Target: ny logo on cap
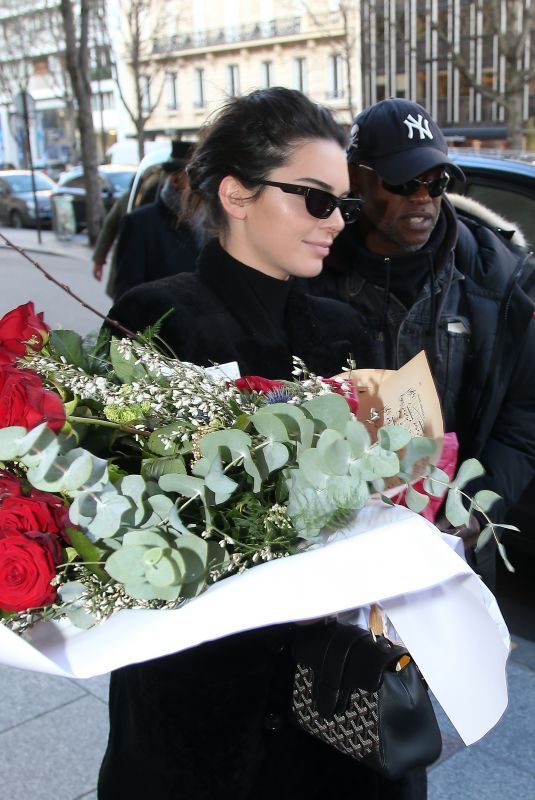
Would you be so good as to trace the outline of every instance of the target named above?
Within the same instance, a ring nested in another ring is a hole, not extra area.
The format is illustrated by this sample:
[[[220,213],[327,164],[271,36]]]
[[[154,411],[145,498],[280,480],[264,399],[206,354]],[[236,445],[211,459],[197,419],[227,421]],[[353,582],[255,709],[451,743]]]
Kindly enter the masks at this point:
[[[432,140],[434,138],[429,128],[429,121],[422,116],[422,114],[419,114],[416,120],[412,114],[409,114],[403,122],[408,128],[408,138],[413,140],[415,131],[418,131],[420,135],[420,141],[427,137]]]

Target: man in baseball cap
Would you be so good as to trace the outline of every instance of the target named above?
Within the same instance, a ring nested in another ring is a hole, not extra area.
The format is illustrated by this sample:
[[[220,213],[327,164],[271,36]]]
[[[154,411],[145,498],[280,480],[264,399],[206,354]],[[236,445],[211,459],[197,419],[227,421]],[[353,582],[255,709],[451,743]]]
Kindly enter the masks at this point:
[[[348,301],[359,312],[363,331],[359,351],[353,355],[358,368],[397,369],[422,350],[426,351],[441,402],[446,431],[456,433],[459,443],[459,461],[472,457],[480,460],[487,473],[467,490],[489,489],[504,498],[492,507],[491,520],[499,523],[535,474],[535,335],[532,302],[522,290],[520,276],[530,268],[526,251],[512,246],[500,230],[493,212],[477,204],[477,217],[457,211],[445,193],[452,176],[463,180],[463,173],[449,158],[447,144],[437,124],[422,106],[402,98],[388,98],[362,111],[354,120],[347,152],[351,191],[362,200],[362,213],[355,224],[346,226],[334,242],[322,272],[309,286],[315,293]],[[495,577],[495,543],[493,538],[476,553],[473,547],[485,518],[472,515],[454,531],[463,538],[469,562],[492,588]],[[438,525],[448,527],[439,512]]]
[[[348,150],[348,161],[353,164],[366,163],[376,171],[382,179],[392,185],[401,184],[429,170],[442,167],[463,180],[464,176],[461,169],[449,160],[447,144],[440,129],[422,106],[400,98],[389,98],[370,107],[357,116],[352,127],[350,144]]]

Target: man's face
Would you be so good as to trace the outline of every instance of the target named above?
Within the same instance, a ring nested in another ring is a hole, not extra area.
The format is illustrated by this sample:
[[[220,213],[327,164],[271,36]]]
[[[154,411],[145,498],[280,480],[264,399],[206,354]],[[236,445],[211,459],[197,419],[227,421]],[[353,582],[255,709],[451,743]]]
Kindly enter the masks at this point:
[[[371,252],[387,256],[395,256],[417,251],[426,244],[436,224],[440,212],[441,196],[434,198],[429,195],[427,187],[421,184],[415,193],[408,196],[401,196],[388,191],[383,187],[381,178],[372,170],[349,163],[351,192],[364,200],[362,215],[369,224],[369,229],[366,234],[366,246]],[[426,181],[441,177],[445,170],[440,166],[414,177]]]

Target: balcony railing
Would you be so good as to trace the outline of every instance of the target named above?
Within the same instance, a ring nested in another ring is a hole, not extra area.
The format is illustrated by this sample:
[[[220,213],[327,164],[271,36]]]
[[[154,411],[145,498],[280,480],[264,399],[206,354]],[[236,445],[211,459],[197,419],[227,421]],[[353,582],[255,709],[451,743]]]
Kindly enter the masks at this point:
[[[301,18],[291,18],[290,19],[274,20],[247,25],[221,28],[200,32],[183,34],[167,37],[163,37],[153,40],[153,54],[160,54],[189,49],[202,48],[219,45],[285,36],[299,34],[301,30]]]

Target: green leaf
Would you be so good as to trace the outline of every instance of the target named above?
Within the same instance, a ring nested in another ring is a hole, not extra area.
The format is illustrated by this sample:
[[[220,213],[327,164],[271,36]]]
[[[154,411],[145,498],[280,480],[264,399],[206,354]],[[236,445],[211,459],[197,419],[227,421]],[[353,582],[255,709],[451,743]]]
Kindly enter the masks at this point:
[[[86,356],[83,347],[82,339],[80,335],[71,330],[54,330],[50,332],[49,346],[57,355],[62,356],[66,359],[67,363],[85,370],[87,369]]]
[[[169,446],[164,445],[160,437],[167,437],[172,439],[177,432],[183,430],[183,424],[175,422],[161,427],[152,432],[147,442],[146,446],[149,451],[158,455],[167,457],[176,455],[180,449],[180,442],[176,441]]]
[[[181,456],[171,456],[166,457],[143,459],[141,463],[141,474],[146,479],[158,480],[162,475],[169,474],[186,474],[186,468],[184,460]]]
[[[477,506],[478,510],[485,512],[489,511],[490,509],[496,501],[501,500],[501,496],[495,492],[488,490],[481,490],[476,492],[472,502]]]
[[[223,465],[217,452],[211,459],[210,467],[205,477],[205,484],[208,489],[214,493],[215,497],[215,504],[217,505],[224,502],[230,498],[238,486],[236,482],[225,475]]]
[[[0,459],[6,461],[14,460],[21,455],[21,443],[27,432],[26,428],[19,426],[12,426],[0,429]]]
[[[202,479],[187,475],[167,474],[161,477],[158,482],[159,486],[165,491],[174,492],[186,497],[196,497],[203,498],[205,491],[205,485]]]
[[[332,393],[326,393],[306,401],[302,404],[301,408],[309,412],[314,421],[317,432],[326,428],[331,428],[344,435],[346,424],[352,417],[347,401],[340,395]]]
[[[299,460],[299,470],[297,472],[313,487],[317,489],[323,489],[326,485],[327,476],[322,468],[317,450],[313,449],[309,449],[302,453]],[[297,475],[293,476],[297,479]]]
[[[68,527],[66,532],[72,546],[76,551],[81,561],[85,563],[88,569],[103,580],[107,580],[107,576],[101,565],[103,558],[103,553],[96,545],[91,542],[83,532],[76,528]]]
[[[508,559],[506,551],[504,546],[501,541],[497,541],[497,546],[498,552],[506,568],[509,572],[514,573],[515,569]]]
[[[119,340],[113,337],[111,342],[109,354],[113,370],[119,380],[123,383],[131,383],[145,379],[147,376],[147,372],[144,367],[135,360],[132,356],[128,359],[121,355],[118,349]]]
[[[446,500],[445,513],[446,517],[453,527],[463,526],[468,524],[470,515],[468,510],[464,506],[461,493],[454,488],[449,490]]]
[[[494,529],[493,525],[487,525],[480,533],[477,540],[475,547],[476,552],[480,550],[490,541],[494,534]]]
[[[451,483],[451,486],[461,488],[470,481],[485,474],[485,471],[481,463],[475,458],[465,460],[461,465],[454,479]]]
[[[426,492],[436,497],[442,497],[448,489],[449,483],[449,476],[442,470],[434,465],[430,465],[430,474],[425,478],[423,486]]]
[[[251,418],[252,423],[257,432],[272,442],[286,442],[290,441],[290,436],[286,427],[280,418],[273,413],[264,412],[260,411],[255,413]]]
[[[370,444],[371,440],[368,432],[365,426],[360,422],[352,419],[346,424],[345,431],[345,435],[350,447],[352,458],[359,458]]]
[[[317,443],[317,450],[319,463],[323,471],[328,474],[339,475],[347,475],[350,459],[350,450],[349,445],[338,432],[331,429],[322,432]]]
[[[287,447],[282,443],[278,442],[274,442],[268,444],[256,453],[259,462],[264,462],[267,475],[281,468],[287,464],[289,457],[289,453]]]
[[[416,463],[422,459],[428,460],[436,451],[437,447],[437,443],[434,439],[427,437],[414,437],[407,445],[401,457],[401,468],[408,474],[412,476]]]
[[[378,429],[377,439],[382,448],[393,451],[397,451],[407,446],[412,437],[410,432],[404,427],[396,425],[386,425]]]
[[[429,497],[417,491],[409,484],[407,490],[405,500],[407,507],[418,514],[425,509],[429,502]]]
[[[358,461],[363,478],[368,481],[372,481],[378,478],[383,478],[396,476],[400,469],[399,459],[396,454],[390,451],[374,446],[367,451]]]

